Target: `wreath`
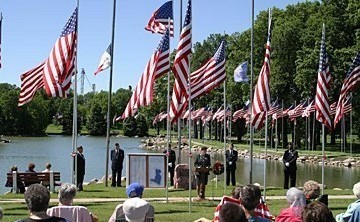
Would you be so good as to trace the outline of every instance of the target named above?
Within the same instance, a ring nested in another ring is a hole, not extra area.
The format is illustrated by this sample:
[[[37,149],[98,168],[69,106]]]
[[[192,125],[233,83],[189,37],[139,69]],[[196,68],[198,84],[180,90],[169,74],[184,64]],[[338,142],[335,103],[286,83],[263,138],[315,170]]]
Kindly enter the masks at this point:
[[[224,171],[224,164],[223,164],[219,161],[217,160],[214,165],[213,168],[213,173],[216,175],[221,175]]]

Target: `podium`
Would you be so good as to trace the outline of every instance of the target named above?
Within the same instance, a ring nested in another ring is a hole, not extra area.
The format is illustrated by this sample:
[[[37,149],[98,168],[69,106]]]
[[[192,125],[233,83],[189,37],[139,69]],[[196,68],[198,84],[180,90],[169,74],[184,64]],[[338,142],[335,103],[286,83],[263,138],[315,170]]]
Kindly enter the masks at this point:
[[[207,173],[213,170],[212,169],[211,167],[196,167],[195,170],[196,173]]]

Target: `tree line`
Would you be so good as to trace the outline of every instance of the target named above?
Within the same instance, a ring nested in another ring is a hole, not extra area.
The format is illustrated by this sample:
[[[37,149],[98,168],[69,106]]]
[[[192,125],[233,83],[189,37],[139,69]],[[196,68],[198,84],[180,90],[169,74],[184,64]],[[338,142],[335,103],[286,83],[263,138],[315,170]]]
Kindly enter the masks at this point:
[[[322,24],[326,25],[326,45],[332,79],[329,95],[331,103],[337,101],[346,72],[360,47],[360,2],[356,0],[326,0],[322,1],[310,1],[288,6],[284,9],[273,8],[272,14],[271,59],[270,87],[272,100],[276,100],[284,102],[284,108],[288,107],[296,101],[298,103],[307,99],[313,99],[315,94],[319,60]],[[193,51],[190,70],[194,71],[212,56],[223,39],[227,41],[226,56],[226,102],[231,105],[233,111],[240,109],[249,98],[250,87],[254,87],[264,59],[265,47],[267,35],[268,15],[267,11],[261,11],[257,16],[254,26],[254,78],[253,85],[242,83],[235,83],[233,79],[233,72],[237,65],[245,61],[250,61],[251,29],[230,34],[211,34],[205,41],[193,43]],[[57,98],[47,98],[44,92],[39,91],[31,102],[23,107],[17,107],[17,102],[20,89],[16,85],[0,84],[0,91],[0,133],[4,135],[19,135],[34,136],[44,135],[46,128],[50,123],[62,124],[64,134],[71,135],[72,127],[72,111],[73,105],[72,94],[67,99]],[[107,91],[78,95],[78,123],[79,129],[87,129],[90,135],[106,135]],[[148,107],[141,108],[136,118],[130,118],[122,122],[115,122],[114,128],[123,128],[126,135],[133,136],[138,135],[142,136],[147,134],[148,127],[151,127],[153,117],[162,111],[166,111],[167,89],[167,75],[156,82],[155,89],[154,102]],[[121,115],[124,110],[132,92],[131,87],[127,89],[119,89],[112,94],[111,109],[111,115]],[[193,101],[193,106],[199,108],[207,105],[216,109],[223,104],[223,87],[221,86],[204,96]],[[353,132],[360,136],[359,99],[359,88],[353,92]],[[245,122],[241,120],[233,124],[233,133],[240,141],[242,136],[245,132],[244,127]],[[300,118],[297,122],[297,140],[304,139],[305,122]],[[284,121],[284,134],[292,131],[291,122]],[[332,132],[333,138],[340,132],[340,126]],[[171,86],[175,79],[170,74]],[[171,55],[171,62],[174,58],[175,51]],[[283,136],[284,140],[288,137]]]

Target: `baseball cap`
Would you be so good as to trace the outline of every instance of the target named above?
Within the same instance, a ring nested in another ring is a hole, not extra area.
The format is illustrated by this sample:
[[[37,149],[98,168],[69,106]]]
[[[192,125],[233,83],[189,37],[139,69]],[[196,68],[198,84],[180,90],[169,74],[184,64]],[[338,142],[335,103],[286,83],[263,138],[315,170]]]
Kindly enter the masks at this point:
[[[126,200],[123,204],[123,209],[125,216],[126,220],[132,222],[143,222],[149,209],[149,205],[148,202],[140,198],[136,197],[132,198],[130,198]]]
[[[142,196],[143,190],[144,190],[144,186],[143,186],[138,183],[133,183],[129,185],[126,189],[127,196],[131,198],[132,197],[138,197]]]

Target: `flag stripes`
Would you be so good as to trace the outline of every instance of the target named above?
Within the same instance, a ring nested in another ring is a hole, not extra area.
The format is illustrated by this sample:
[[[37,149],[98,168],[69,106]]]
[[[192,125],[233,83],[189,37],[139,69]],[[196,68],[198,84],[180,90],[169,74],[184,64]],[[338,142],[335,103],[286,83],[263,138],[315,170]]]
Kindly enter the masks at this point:
[[[166,30],[169,25],[169,20],[170,22],[170,36],[174,36],[173,12],[173,1],[169,1],[165,3],[158,9],[153,13],[146,27],[145,26],[145,30],[150,31],[153,33],[157,33],[164,34],[166,33]]]
[[[319,65],[319,69],[317,83],[315,102],[316,115],[316,119],[323,124],[330,130],[332,129],[331,126],[330,111],[328,91],[329,91],[331,77],[328,62],[328,57],[326,52],[325,41],[325,25],[323,24],[322,36],[321,43],[320,54]]]

